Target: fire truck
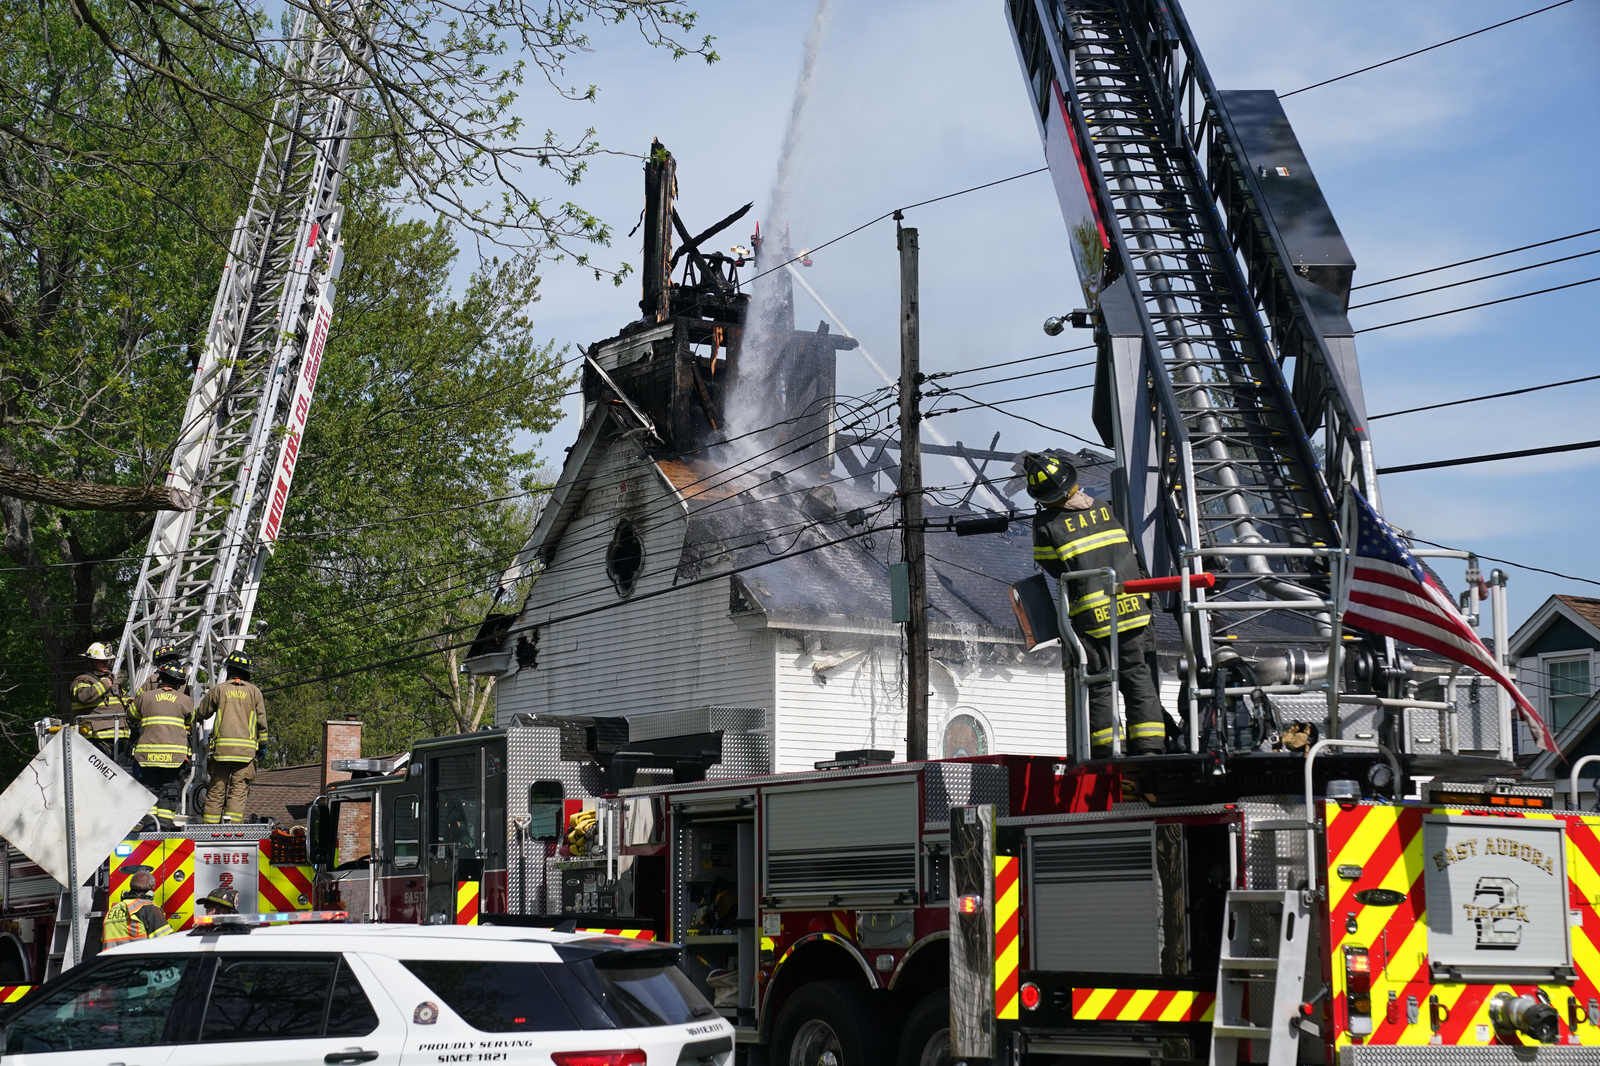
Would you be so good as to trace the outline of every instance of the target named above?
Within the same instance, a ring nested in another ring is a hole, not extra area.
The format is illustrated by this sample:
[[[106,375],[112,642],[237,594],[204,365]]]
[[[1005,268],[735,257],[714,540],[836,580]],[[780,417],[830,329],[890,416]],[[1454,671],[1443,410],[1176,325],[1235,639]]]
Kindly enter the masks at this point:
[[[565,791],[598,770],[592,762],[555,770],[557,729],[518,726],[423,742],[404,760],[376,761],[317,801],[311,824],[321,906],[346,907],[365,920],[429,923],[528,922],[672,941],[683,946],[683,968],[739,1030],[741,1047],[776,1062],[1056,1061],[1053,1057],[1223,1063],[1508,1061],[1537,1049],[1540,1061],[1593,1061],[1599,1054],[1600,816],[1558,808],[1551,791],[1503,779],[1417,778],[1398,757],[1368,741],[1321,740],[1308,751],[1239,754],[1221,775],[1200,755],[1078,762],[1056,757],[988,756],[917,763],[885,763],[886,752],[849,752],[817,772],[650,785],[595,798]],[[593,811],[596,834],[571,832]]]
[[[335,290],[343,262],[341,187],[355,119],[353,100],[365,81],[362,47],[339,41],[329,27],[338,23],[300,11],[287,42],[285,66],[294,76],[279,91],[247,208],[237,221],[167,477],[167,486],[193,507],[157,513],[118,648],[117,671],[134,693],[150,674],[157,648],[172,643],[184,650],[186,675],[204,686],[220,679],[224,657],[246,646],[260,580],[277,540],[331,324]],[[137,832],[106,856],[83,856],[93,882],[68,892],[9,844],[0,857],[0,1001],[20,996],[30,986],[76,964],[84,947],[97,951],[100,916],[119,898],[134,866],[150,867],[157,880],[157,895],[174,929],[190,927],[195,900],[222,884],[238,888],[242,906],[269,912],[308,909],[311,884],[303,837],[260,825],[190,826],[172,832]],[[125,718],[94,730],[118,737],[106,754],[130,766]],[[185,789],[184,809],[195,822],[199,781]],[[41,746],[62,727],[48,718],[36,724]],[[354,15],[362,5],[340,2],[338,12]]]
[[[603,720],[587,722],[589,759],[562,759],[561,724],[539,722],[434,742],[323,797],[311,822],[320,891],[362,896],[378,920],[554,922],[664,937],[684,945],[683,966],[733,1023],[747,1059],[789,1063],[1151,1061],[1233,1064],[1600,1062],[1599,817],[1556,806],[1552,791],[1519,782],[1510,701],[1393,632],[1345,628],[1356,497],[1382,510],[1348,303],[1355,263],[1275,93],[1217,89],[1181,10],[1169,0],[1006,0],[1004,6],[1078,271],[1082,302],[1045,323],[1093,328],[1099,353],[1093,421],[1118,460],[1112,502],[1149,572],[1179,579],[1156,603],[1176,624],[1179,711],[1167,756],[1089,760],[1088,681],[1085,657],[1070,625],[1072,581],[1038,608],[1036,590],[1016,590],[1024,632],[1060,640],[1069,670],[1067,752],[892,764],[889,753],[851,752],[809,774],[735,776],[711,758],[715,728],[639,754],[676,780],[637,788],[611,770],[632,742],[605,751]]]

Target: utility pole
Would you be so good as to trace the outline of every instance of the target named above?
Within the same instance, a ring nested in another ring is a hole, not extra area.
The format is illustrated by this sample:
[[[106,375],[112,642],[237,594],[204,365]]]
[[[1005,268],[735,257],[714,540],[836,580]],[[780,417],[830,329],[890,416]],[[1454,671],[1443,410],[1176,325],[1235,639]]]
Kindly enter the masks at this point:
[[[906,757],[908,761],[927,759],[929,668],[927,632],[927,597],[920,440],[920,352],[918,274],[918,230],[901,227],[902,213],[894,212],[900,263],[901,299],[901,367],[899,385],[900,470],[899,483],[903,521],[902,540],[909,606],[905,627],[907,651],[907,718]]]

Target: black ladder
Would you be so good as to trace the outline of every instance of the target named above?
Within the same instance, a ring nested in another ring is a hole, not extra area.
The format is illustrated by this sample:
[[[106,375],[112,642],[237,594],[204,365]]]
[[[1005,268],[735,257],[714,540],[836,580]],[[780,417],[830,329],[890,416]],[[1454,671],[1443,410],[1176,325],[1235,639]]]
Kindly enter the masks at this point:
[[[1071,52],[1071,96],[1097,172],[1111,263],[1121,263],[1144,325],[1151,370],[1166,380],[1145,382],[1150,405],[1165,421],[1166,493],[1178,535],[1187,548],[1260,547],[1267,552],[1208,558],[1195,568],[1217,572],[1220,581],[1208,602],[1237,604],[1203,611],[1193,634],[1202,663],[1227,661],[1234,646],[1326,646],[1330,580],[1321,557],[1274,554],[1274,549],[1322,548],[1337,544],[1327,488],[1199,163],[1184,138],[1171,89],[1151,73],[1149,26],[1130,23],[1122,3],[1068,0],[1064,42]],[[1294,608],[1248,605],[1255,601],[1297,602]]]

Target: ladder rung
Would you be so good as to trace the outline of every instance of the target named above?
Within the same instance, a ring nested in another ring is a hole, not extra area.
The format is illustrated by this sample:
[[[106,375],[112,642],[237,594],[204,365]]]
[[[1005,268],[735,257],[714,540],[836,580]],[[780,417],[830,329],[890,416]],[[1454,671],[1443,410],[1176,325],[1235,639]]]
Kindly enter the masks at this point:
[[[1212,1032],[1214,1037],[1238,1039],[1261,1040],[1270,1039],[1273,1034],[1273,1030],[1263,1027],[1240,1024],[1229,1024],[1213,1023]]]
[[[1220,961],[1222,970],[1251,970],[1276,971],[1278,967],[1278,960],[1274,958],[1266,958],[1244,957],[1239,958],[1229,957],[1223,957]]]

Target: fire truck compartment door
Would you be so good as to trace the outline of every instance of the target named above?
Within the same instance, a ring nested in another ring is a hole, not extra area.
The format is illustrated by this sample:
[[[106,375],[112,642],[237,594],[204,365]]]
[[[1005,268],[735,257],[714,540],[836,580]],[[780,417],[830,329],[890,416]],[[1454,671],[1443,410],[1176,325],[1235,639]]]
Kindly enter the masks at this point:
[[[917,854],[919,808],[916,779],[907,776],[847,783],[835,782],[766,791],[763,806],[764,832],[763,876],[764,894],[785,909],[818,904],[831,907],[918,900],[919,881]]]
[[[1567,973],[1572,963],[1568,921],[1565,827],[1557,820],[1430,814],[1423,819],[1424,877],[1429,934],[1428,955],[1436,975],[1471,978],[1497,975]]]
[[[1030,956],[1039,970],[1153,974],[1161,972],[1162,909],[1163,890],[1157,874],[1156,826],[1147,824],[1042,830],[1028,834],[1024,872],[1028,884]]]

